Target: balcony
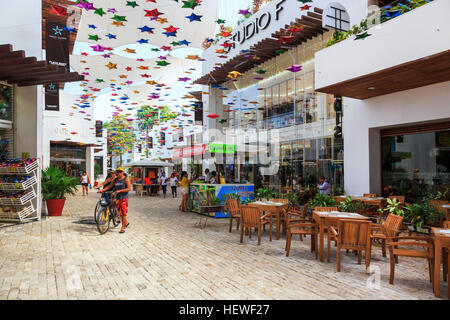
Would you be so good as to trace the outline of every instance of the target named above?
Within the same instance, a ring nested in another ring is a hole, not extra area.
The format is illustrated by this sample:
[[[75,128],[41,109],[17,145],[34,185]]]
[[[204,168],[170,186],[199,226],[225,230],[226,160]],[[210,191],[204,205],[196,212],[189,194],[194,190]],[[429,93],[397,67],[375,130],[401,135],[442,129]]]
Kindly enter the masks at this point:
[[[316,68],[315,83],[316,91],[364,100],[370,98],[429,85],[450,80],[450,21],[447,16],[450,11],[450,1],[444,0],[436,0],[432,2],[377,26],[372,27],[368,32],[370,36],[362,40],[356,40],[350,38],[316,53]]]

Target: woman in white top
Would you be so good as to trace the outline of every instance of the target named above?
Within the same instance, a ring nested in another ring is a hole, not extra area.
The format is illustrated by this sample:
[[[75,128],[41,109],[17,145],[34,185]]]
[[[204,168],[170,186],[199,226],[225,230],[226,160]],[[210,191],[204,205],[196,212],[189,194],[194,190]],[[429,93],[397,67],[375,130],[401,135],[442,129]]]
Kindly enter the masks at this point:
[[[87,174],[85,170],[82,175],[80,181],[81,181],[83,193],[83,196],[88,195],[89,186],[90,182],[89,176]]]
[[[173,172],[169,180],[169,182],[171,187],[173,199],[177,197],[177,190],[178,178],[174,176],[176,175]]]

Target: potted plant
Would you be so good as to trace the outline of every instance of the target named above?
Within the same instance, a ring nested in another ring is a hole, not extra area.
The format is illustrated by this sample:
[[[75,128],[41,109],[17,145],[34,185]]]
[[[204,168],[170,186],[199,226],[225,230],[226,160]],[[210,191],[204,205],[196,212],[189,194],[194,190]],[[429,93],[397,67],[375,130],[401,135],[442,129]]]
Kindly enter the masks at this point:
[[[435,207],[429,205],[428,201],[425,199],[419,203],[411,204],[405,207],[404,211],[406,211],[404,215],[406,223],[410,225],[408,229],[412,231],[424,233],[430,233],[430,226],[438,226],[442,213],[438,211]]]
[[[61,216],[64,206],[67,195],[75,195],[78,189],[78,179],[70,177],[58,168],[53,166],[51,166],[42,171],[41,185],[43,197],[46,203],[49,216]]]
[[[309,203],[311,208],[320,207],[332,207],[336,206],[335,200],[334,198],[330,196],[326,196],[322,194],[316,194],[316,196],[315,197],[310,199]]]
[[[355,213],[364,214],[366,210],[366,205],[361,201],[353,201],[351,197],[349,195],[346,199],[338,204],[339,211],[344,212],[350,212]]]

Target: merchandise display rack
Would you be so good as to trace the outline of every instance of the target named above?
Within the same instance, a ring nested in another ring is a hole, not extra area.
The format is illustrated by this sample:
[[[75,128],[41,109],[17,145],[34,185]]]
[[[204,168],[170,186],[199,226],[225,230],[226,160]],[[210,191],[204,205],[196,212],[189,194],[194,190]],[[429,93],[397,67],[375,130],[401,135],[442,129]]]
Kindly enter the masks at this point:
[[[40,220],[39,200],[40,186],[40,181],[39,160],[37,159],[24,167],[0,167],[0,178],[14,176],[18,178],[22,178],[25,176],[29,176],[30,178],[24,182],[16,183],[0,183],[0,190],[4,192],[24,192],[24,195],[20,197],[4,197],[0,196],[0,221],[15,222],[25,222],[35,220]]]

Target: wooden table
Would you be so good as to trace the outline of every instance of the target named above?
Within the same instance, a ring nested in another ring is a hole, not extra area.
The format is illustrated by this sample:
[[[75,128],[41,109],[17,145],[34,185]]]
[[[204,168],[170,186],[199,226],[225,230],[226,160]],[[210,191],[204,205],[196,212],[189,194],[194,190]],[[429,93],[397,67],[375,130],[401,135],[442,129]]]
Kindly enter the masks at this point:
[[[434,265],[433,280],[434,278],[433,285],[433,290],[436,297],[440,297],[440,277],[441,257],[441,253],[443,248],[450,248],[450,234],[450,229],[432,228],[431,232],[434,244],[434,258],[435,260]],[[449,233],[441,233],[443,232],[449,232]]]
[[[319,226],[319,236],[320,244],[319,249],[320,261],[324,262],[324,230],[328,225],[337,223],[338,220],[343,219],[370,220],[369,218],[356,213],[348,213],[335,211],[331,212],[318,212],[314,210],[313,213],[313,218]]]
[[[272,214],[276,216],[277,223],[276,224],[276,239],[277,241],[280,237],[281,222],[280,219],[281,215],[281,211],[288,208],[288,204],[283,204],[267,202],[252,202],[254,203],[249,203],[248,206],[256,207],[262,211],[266,212],[270,212]]]

